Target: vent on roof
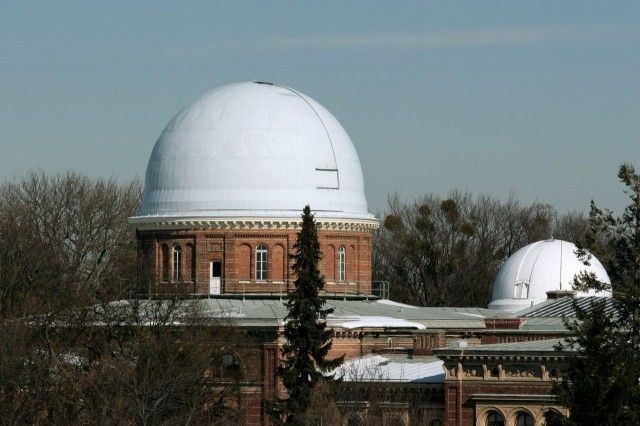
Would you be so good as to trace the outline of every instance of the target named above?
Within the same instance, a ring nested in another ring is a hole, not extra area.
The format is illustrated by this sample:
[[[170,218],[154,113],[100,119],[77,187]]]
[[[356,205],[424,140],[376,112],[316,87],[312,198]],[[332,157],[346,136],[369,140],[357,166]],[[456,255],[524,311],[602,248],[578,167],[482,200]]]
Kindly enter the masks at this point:
[[[467,341],[461,340],[456,340],[458,341],[453,341],[449,342],[449,348],[459,349],[462,348],[466,348],[468,345]]]
[[[275,85],[271,82],[261,81],[255,81],[256,84],[271,85]]]

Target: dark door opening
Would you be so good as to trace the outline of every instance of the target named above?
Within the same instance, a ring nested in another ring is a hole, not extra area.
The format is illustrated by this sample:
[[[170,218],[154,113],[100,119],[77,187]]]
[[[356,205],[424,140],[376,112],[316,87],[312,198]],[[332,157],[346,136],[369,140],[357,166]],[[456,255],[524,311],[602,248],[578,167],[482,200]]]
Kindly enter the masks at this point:
[[[220,278],[222,277],[222,263],[219,261],[216,261],[212,262],[212,269],[211,276],[215,278],[215,277]]]
[[[222,285],[221,281],[222,275],[222,261],[210,261],[210,294],[220,294]]]

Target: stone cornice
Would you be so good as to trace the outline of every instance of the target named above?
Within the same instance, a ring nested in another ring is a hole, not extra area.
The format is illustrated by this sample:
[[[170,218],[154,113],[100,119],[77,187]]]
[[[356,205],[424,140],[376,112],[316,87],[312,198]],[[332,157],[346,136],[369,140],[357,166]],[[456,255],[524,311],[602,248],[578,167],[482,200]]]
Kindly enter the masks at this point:
[[[129,217],[129,223],[138,230],[191,230],[195,229],[210,230],[295,230],[300,228],[301,220],[291,218],[253,217],[204,218],[191,217]],[[371,232],[379,227],[379,219],[315,218],[319,229],[325,229],[343,231],[352,231]]]
[[[517,361],[530,361],[553,360],[559,360],[564,359],[572,354],[565,352],[543,351],[524,351],[520,352],[498,351],[491,353],[476,353],[465,351],[451,351],[441,348],[433,349],[433,354],[443,361],[448,362],[453,361],[468,362],[488,360]]]
[[[525,401],[530,402],[554,402],[558,401],[558,397],[556,395],[548,394],[513,394],[509,393],[505,394],[491,394],[487,393],[485,394],[477,393],[479,394],[471,394],[468,398],[472,401],[478,402],[495,401],[505,401],[512,402],[516,401],[521,402]]]

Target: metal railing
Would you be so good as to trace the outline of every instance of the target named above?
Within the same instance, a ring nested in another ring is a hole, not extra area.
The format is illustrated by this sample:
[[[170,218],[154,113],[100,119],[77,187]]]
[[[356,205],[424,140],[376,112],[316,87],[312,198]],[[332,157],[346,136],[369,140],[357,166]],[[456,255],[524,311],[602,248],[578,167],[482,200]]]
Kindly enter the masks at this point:
[[[371,281],[371,292],[379,298],[388,300],[390,296],[390,281]]]

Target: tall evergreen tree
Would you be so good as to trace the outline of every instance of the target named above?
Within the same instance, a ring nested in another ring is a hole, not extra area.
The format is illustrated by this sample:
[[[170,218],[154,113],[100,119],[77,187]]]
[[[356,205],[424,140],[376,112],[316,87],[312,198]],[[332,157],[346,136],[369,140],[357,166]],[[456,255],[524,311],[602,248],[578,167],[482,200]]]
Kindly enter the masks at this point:
[[[321,258],[316,225],[309,206],[306,205],[302,215],[302,226],[295,245],[293,257],[294,261],[293,270],[296,276],[294,291],[290,292],[287,304],[288,314],[285,320],[284,335],[286,342],[283,346],[281,364],[278,369],[278,375],[288,393],[288,398],[273,403],[269,408],[272,417],[276,423],[302,424],[305,412],[311,401],[311,394],[316,384],[323,378],[323,374],[339,366],[343,362],[343,357],[331,360],[325,359],[331,347],[331,330],[326,328],[326,316],[334,311],[325,307],[325,301],[318,293],[324,288],[324,279],[319,270],[318,264]]]
[[[578,352],[568,360],[568,367],[561,382],[557,383],[555,391],[563,404],[571,409],[569,419],[556,418],[546,423],[552,426],[561,424],[582,425],[638,425],[640,421],[637,410],[638,376],[634,375],[632,346],[625,343],[626,332],[618,327],[615,316],[610,315],[607,300],[595,300],[589,308],[583,309],[576,305],[576,319],[567,324],[574,337],[570,338],[570,344],[561,345],[561,349],[572,349]]]
[[[588,310],[581,310],[574,301],[577,317],[567,324],[575,336],[568,339],[559,349],[570,347],[575,350],[575,357],[571,359],[563,381],[556,389],[562,403],[571,409],[569,424],[640,424],[640,202],[640,178],[631,164],[622,164],[619,170],[618,177],[625,186],[625,191],[631,202],[618,218],[611,210],[601,209],[592,202],[590,214],[590,227],[585,246],[578,251],[587,265],[592,253],[604,255],[603,259],[611,280],[611,285],[599,281],[593,273],[584,273],[575,278],[574,287],[578,290],[612,290],[615,302],[614,314],[606,313],[604,301],[595,301]]]

